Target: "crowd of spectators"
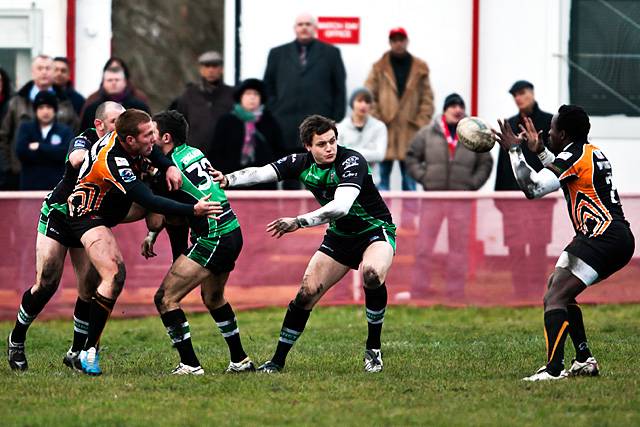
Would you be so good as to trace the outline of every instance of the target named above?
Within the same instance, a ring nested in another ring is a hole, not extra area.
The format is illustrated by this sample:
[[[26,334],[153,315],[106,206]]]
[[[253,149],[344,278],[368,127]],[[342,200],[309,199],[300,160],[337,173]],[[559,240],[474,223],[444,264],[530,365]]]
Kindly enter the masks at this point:
[[[362,87],[354,90],[347,103],[346,72],[339,48],[316,39],[317,22],[313,16],[302,13],[294,22],[295,40],[269,50],[263,80],[253,78],[240,82],[236,88],[224,84],[224,60],[218,51],[203,52],[196,60],[200,79],[187,85],[168,107],[180,111],[189,121],[189,143],[203,151],[215,167],[226,173],[243,167],[264,165],[285,155],[305,151],[298,139],[298,125],[309,114],[321,114],[338,122],[340,144],[360,151],[377,172],[376,181],[381,190],[390,190],[390,176],[395,163],[399,164],[403,190],[412,191],[418,182],[424,190],[477,190],[487,181],[492,165],[492,157],[471,152],[458,143],[455,132],[456,123],[466,115],[464,100],[457,94],[447,96],[441,115],[435,115],[428,63],[408,51],[409,35],[402,26],[389,30],[389,48],[373,65]],[[32,62],[32,79],[14,93],[8,74],[0,67],[0,190],[50,190],[62,175],[66,151],[73,135],[91,127],[98,105],[106,101],[118,102],[126,108],[135,108],[150,112],[147,96],[132,84],[129,68],[122,59],[113,56],[105,63],[99,89],[85,98],[74,89],[70,76],[69,62],[66,58],[38,55]],[[520,112],[509,121],[515,130],[524,116],[532,117],[538,129],[549,129],[550,115],[541,111],[533,95],[533,84],[518,80],[510,90]],[[500,153],[495,190],[516,190],[517,186],[507,159]],[[282,189],[298,189],[300,184],[296,181],[283,183]],[[537,157],[524,152],[531,165],[536,163]],[[449,213],[443,205],[438,214],[444,219]],[[523,247],[513,247],[513,253],[523,254]],[[541,243],[531,242],[534,251]],[[275,185],[267,185],[264,189],[276,189]],[[510,212],[511,206],[498,206]]]

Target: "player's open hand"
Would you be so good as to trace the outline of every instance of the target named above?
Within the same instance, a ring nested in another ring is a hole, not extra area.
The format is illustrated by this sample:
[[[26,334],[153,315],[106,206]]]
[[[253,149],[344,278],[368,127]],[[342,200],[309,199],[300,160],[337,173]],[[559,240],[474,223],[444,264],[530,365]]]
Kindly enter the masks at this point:
[[[208,201],[212,195],[207,195],[198,201],[194,206],[194,216],[207,216],[214,219],[219,220],[219,214],[223,213],[223,208],[219,202],[212,202]]]
[[[525,117],[524,120],[525,126],[519,125],[520,128],[527,143],[529,150],[535,153],[542,153],[544,150],[544,145],[542,141],[542,130],[537,131],[533,122],[530,117]]]
[[[156,235],[149,233],[145,238],[142,243],[141,248],[141,255],[147,259],[157,256],[157,255],[154,251],[154,246],[156,238]]]
[[[208,170],[209,175],[211,176],[214,182],[218,182],[221,189],[225,189],[228,185],[228,180],[222,172],[213,168],[214,167],[209,167]]]
[[[524,137],[524,133],[520,133],[519,135],[515,135],[509,124],[506,119],[498,119],[498,124],[500,128],[500,131],[496,131],[495,129],[492,129],[492,134],[493,138],[504,150],[509,151],[512,147],[520,145]]]
[[[300,226],[296,218],[280,218],[272,222],[267,225],[266,231],[272,233],[271,236],[278,238],[282,237],[285,233],[293,232],[300,228]]]
[[[176,166],[172,166],[167,169],[165,174],[166,176],[166,183],[169,191],[179,190],[182,184],[182,175]]]

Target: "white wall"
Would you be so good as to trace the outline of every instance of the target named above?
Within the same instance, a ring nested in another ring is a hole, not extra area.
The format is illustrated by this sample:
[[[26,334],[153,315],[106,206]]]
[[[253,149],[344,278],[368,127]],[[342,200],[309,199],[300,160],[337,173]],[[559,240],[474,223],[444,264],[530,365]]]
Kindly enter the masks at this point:
[[[363,84],[372,63],[388,48],[387,31],[394,26],[405,26],[410,36],[409,50],[415,55],[426,60],[431,69],[431,80],[435,95],[436,111],[440,111],[444,97],[454,91],[460,93],[470,106],[471,72],[472,0],[404,0],[392,2],[381,0],[323,0],[282,0],[271,2],[243,0],[241,39],[242,46],[241,78],[262,77],[269,48],[294,40],[293,22],[297,13],[310,12],[317,16],[355,16],[361,19],[360,45],[339,45],[347,70],[348,91]],[[568,66],[561,56],[567,54],[568,44],[570,0],[480,0],[480,46],[478,115],[493,123],[497,118],[514,115],[517,111],[508,90],[514,80],[527,79],[536,85],[536,97],[542,109],[554,113],[562,103],[568,102]],[[620,192],[640,191],[640,181],[634,178],[632,160],[628,153],[640,144],[640,119],[621,117],[608,118],[594,117],[592,121],[592,142],[601,147],[613,163],[615,180]],[[234,33],[233,0],[226,1],[225,39],[225,63],[227,80],[232,83],[234,58],[233,41]],[[492,191],[494,182],[494,173],[482,191]],[[492,153],[497,157],[497,146]]]
[[[101,82],[102,76],[102,67],[111,55],[111,0],[76,0],[76,65],[75,84],[78,91],[86,96],[97,90]]]

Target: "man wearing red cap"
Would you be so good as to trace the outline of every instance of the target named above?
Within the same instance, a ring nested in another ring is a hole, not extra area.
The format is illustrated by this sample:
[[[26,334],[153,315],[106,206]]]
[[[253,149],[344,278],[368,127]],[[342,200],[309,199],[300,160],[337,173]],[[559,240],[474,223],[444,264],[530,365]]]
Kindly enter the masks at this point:
[[[398,27],[390,30],[389,35],[390,50],[383,55],[373,66],[364,85],[372,92],[374,100],[372,111],[372,115],[385,123],[388,129],[388,142],[385,160],[380,165],[381,179],[379,189],[389,191],[389,177],[395,160],[399,161],[402,174],[402,190],[415,190],[415,182],[407,172],[404,161],[410,142],[418,130],[430,122],[434,111],[432,90],[429,79],[429,68],[424,61],[412,55],[407,51],[408,35],[404,28]]]

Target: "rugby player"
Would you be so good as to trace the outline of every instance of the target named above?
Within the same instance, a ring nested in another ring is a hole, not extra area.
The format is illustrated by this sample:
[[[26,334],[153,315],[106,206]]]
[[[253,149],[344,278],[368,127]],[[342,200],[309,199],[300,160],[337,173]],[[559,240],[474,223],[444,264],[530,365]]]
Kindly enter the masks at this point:
[[[183,175],[183,183],[179,191],[170,194],[176,201],[195,202],[206,195],[219,202],[224,210],[218,220],[200,217],[189,217],[192,246],[175,260],[155,295],[154,301],[169,336],[180,357],[180,363],[171,373],[182,375],[202,375],[204,371],[193,349],[188,321],[180,306],[180,301],[197,286],[201,285],[201,297],[228,345],[230,356],[227,372],[244,372],[255,371],[255,366],[242,347],[238,325],[233,309],[224,297],[224,287],[240,253],[243,241],[239,223],[227,200],[225,193],[209,174],[210,163],[201,151],[186,144],[188,125],[183,115],[176,111],[165,111],[152,116],[159,130],[159,138],[156,143],[181,171]],[[145,256],[152,257],[156,231],[149,231],[151,239],[143,252]]]
[[[74,311],[74,334],[73,343],[62,361],[69,367],[79,368],[78,355],[86,339],[86,327],[88,323],[89,302],[97,285],[97,274],[88,260],[80,242],[72,236],[66,220],[68,210],[66,202],[75,185],[79,168],[88,149],[101,137],[115,129],[115,120],[125,110],[120,104],[109,101],[102,104],[97,108],[94,123],[95,128],[87,129],[75,138],[70,144],[63,177],[53,190],[45,199],[42,205],[36,244],[36,283],[23,294],[15,325],[8,338],[8,360],[11,368],[17,370],[27,370],[28,366],[25,351],[26,334],[29,327],[57,290],[63,271],[65,257],[68,249],[77,279],[78,295]]]
[[[145,163],[143,157],[151,154],[155,140],[155,126],[148,114],[140,110],[130,109],[122,113],[116,121],[116,131],[106,135],[93,145],[82,165],[76,185],[68,200],[70,220],[69,224],[73,234],[82,244],[91,262],[100,276],[100,281],[90,304],[87,339],[80,354],[80,360],[83,372],[90,375],[101,375],[97,346],[102,332],[123,286],[126,275],[122,255],[110,228],[125,220],[133,201],[149,211],[184,216],[206,216],[223,213],[219,202],[208,202],[206,197],[196,203],[185,204],[155,195],[138,179]]]
[[[368,334],[364,356],[364,367],[366,372],[380,372],[383,367],[380,338],[387,302],[386,276],[391,266],[395,250],[395,227],[388,209],[375,186],[366,160],[360,153],[337,145],[338,133],[334,122],[322,116],[313,115],[306,118],[299,127],[300,139],[308,153],[293,154],[261,168],[247,168],[224,176],[219,172],[215,179],[219,180],[222,188],[234,188],[287,179],[298,179],[311,191],[322,207],[314,211],[295,217],[280,218],[268,224],[267,231],[277,238],[302,228],[330,223],[323,242],[308,264],[298,293],[288,306],[275,352],[271,359],[259,367],[258,371],[272,373],[281,371],[285,365],[286,356],[303,331],[312,309],[325,293],[351,269],[360,270],[363,276]]]
[[[527,118],[520,134],[516,136],[506,121],[499,121],[500,131],[494,131],[494,138],[509,154],[515,178],[528,199],[538,198],[562,188],[576,235],[563,251],[549,280],[544,299],[544,328],[547,350],[547,364],[523,380],[528,381],[556,380],[578,375],[595,376],[599,374],[599,367],[588,346],[581,310],[575,298],[588,287],[605,279],[625,266],[631,258],[634,251],[634,237],[625,218],[617,191],[612,180],[612,166],[602,151],[587,141],[590,125],[589,117],[581,107],[574,105],[563,105],[553,117],[549,134],[551,151],[545,147],[531,120]],[[526,162],[520,146],[524,139],[531,151],[537,153],[545,168],[536,173]],[[577,355],[568,370],[564,370],[564,346],[567,332],[572,339]]]

